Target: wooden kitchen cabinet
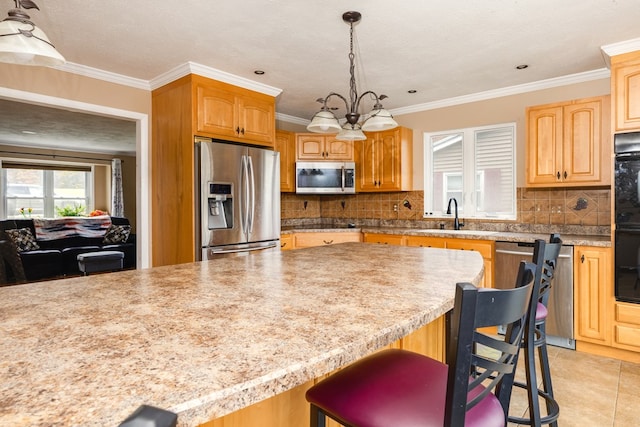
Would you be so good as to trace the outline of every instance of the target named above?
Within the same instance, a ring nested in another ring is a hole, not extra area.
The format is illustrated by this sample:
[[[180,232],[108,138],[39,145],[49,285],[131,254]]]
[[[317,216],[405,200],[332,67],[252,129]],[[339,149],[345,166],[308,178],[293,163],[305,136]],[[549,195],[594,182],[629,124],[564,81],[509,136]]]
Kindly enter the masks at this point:
[[[296,159],[304,161],[321,161],[325,160],[338,161],[354,161],[353,141],[340,141],[335,139],[335,135],[326,135],[315,133],[298,133],[296,136]]]
[[[611,181],[610,173],[611,169],[610,100],[609,95],[527,108],[527,187],[546,187],[595,186],[610,185]]]
[[[612,266],[611,248],[574,246],[574,306],[575,340],[605,345],[611,345],[611,325],[608,309],[613,303],[613,291],[611,285],[613,279]]]
[[[446,239],[439,237],[417,236],[406,236],[405,244],[408,246],[429,247],[440,248],[446,248]]]
[[[364,233],[363,241],[367,243],[385,244],[396,245],[404,245],[404,236],[398,235],[387,234],[369,233]]]
[[[412,159],[413,133],[411,129],[399,127],[388,131],[366,133],[367,140],[356,142],[359,146],[357,153],[356,192],[365,192],[412,191]]]
[[[157,266],[193,262],[196,256],[195,242],[194,157],[194,136],[209,137],[257,145],[273,146],[275,135],[274,97],[234,86],[193,74],[190,74],[154,90],[152,94],[152,140],[150,146],[151,194],[152,229],[151,266]],[[244,135],[239,136],[234,132],[237,125],[244,129]]]
[[[276,132],[274,150],[280,152],[280,192],[295,192],[295,133],[278,130]]]
[[[281,250],[289,250],[294,249],[294,235],[292,234],[282,234],[280,237],[280,244]]]
[[[359,232],[309,232],[307,233],[294,233],[294,248],[296,249],[341,243],[348,242],[362,242],[362,234]]]
[[[611,58],[611,93],[613,97],[612,103],[614,120],[615,132],[637,131],[640,130],[640,50],[622,55],[618,55]]]
[[[614,318],[614,329],[613,346],[622,349],[640,352],[640,305],[636,304],[621,302],[616,302],[614,306],[615,317]]]
[[[217,82],[204,81],[196,83],[196,110],[197,120],[196,130],[200,136],[208,136],[242,142],[250,142],[258,145],[273,146],[275,139],[275,103],[273,97],[256,93],[248,94],[246,90]]]

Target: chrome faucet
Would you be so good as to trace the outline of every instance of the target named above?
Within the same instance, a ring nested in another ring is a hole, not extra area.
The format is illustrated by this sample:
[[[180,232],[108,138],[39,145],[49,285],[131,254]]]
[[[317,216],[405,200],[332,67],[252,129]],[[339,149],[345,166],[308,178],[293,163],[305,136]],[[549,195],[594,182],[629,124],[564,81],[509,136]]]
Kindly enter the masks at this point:
[[[458,204],[456,199],[454,198],[450,198],[448,202],[447,214],[450,215],[451,213],[451,203],[453,200],[454,204],[455,213],[454,224],[454,230],[460,230],[460,226],[461,227],[465,225],[459,221],[458,212]]]

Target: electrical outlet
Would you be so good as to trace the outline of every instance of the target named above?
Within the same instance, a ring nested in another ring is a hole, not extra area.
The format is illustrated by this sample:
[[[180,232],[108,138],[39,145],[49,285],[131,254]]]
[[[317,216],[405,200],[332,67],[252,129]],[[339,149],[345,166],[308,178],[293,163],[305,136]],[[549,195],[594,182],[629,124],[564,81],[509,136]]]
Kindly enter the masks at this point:
[[[393,211],[396,212],[398,211],[398,206],[399,205],[395,204],[393,206]]]

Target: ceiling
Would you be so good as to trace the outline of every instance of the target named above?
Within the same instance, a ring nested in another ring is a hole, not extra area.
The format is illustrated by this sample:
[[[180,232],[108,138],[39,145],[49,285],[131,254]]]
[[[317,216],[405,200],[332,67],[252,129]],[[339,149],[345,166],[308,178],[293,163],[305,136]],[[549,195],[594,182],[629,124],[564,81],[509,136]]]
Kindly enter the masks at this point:
[[[276,113],[292,118],[309,119],[320,106],[314,101],[332,91],[349,96],[349,26],[342,21],[342,13],[348,10],[360,11],[364,17],[355,27],[356,78],[359,93],[369,90],[388,95],[383,105],[393,112],[443,100],[602,69],[606,66],[600,47],[640,37],[640,9],[636,0],[494,0],[490,1],[470,0],[465,2],[412,0],[393,2],[386,0],[327,0],[321,1],[283,0],[189,0],[181,2],[139,0],[135,2],[120,0],[36,0],[41,10],[29,9],[32,20],[42,28],[68,62],[147,81],[152,88],[154,79],[189,61],[282,90],[276,101]],[[59,110],[27,108],[5,101],[0,103],[0,141],[23,145],[84,147],[84,151],[135,151],[135,123]],[[337,116],[345,115],[344,104],[335,103]],[[369,110],[373,104],[365,99],[363,109]],[[525,70],[515,69],[520,63],[529,65]],[[254,70],[264,70],[264,75],[255,75]],[[38,132],[27,136],[22,130]],[[13,2],[5,1],[7,11]]]

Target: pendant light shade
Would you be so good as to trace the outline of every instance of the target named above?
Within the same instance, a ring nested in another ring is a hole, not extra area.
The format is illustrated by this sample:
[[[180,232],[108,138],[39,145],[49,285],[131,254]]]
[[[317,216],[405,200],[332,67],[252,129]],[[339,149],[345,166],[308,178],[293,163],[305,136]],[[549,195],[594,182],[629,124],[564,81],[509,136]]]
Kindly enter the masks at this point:
[[[307,127],[310,132],[323,133],[336,133],[341,131],[342,129],[337,119],[333,113],[327,109],[323,109],[316,113],[313,118],[311,122]]]
[[[55,66],[65,64],[65,59],[55,48],[43,31],[34,24],[24,10],[18,8],[9,10],[7,18],[0,22],[0,62],[25,65],[48,66]],[[39,8],[30,0],[15,0],[16,7],[33,8]]]
[[[388,97],[382,94],[378,96],[374,91],[367,91],[358,96],[355,75],[355,56],[353,46],[353,25],[361,20],[361,13],[353,11],[343,13],[342,19],[350,25],[350,51],[349,55],[350,67],[350,91],[349,100],[338,93],[332,92],[324,98],[319,98],[317,101],[323,104],[322,109],[315,114],[307,128],[310,132],[327,133],[339,132],[336,138],[340,140],[366,140],[363,131],[379,131],[392,129],[398,126],[390,113],[382,105],[380,101]],[[337,97],[343,100],[347,111],[345,115],[346,123],[342,126],[326,105],[331,97]],[[360,103],[366,95],[376,102],[367,119],[359,123],[361,115],[358,111]]]
[[[365,134],[362,131],[359,124],[353,125],[349,123],[345,123],[342,128],[340,132],[336,135],[336,140],[347,141],[351,141],[366,140],[367,138]]]
[[[392,115],[385,109],[381,105],[379,109],[374,109],[368,119],[363,122],[362,127],[362,131],[382,131],[392,129],[398,126],[398,123],[394,120]]]

